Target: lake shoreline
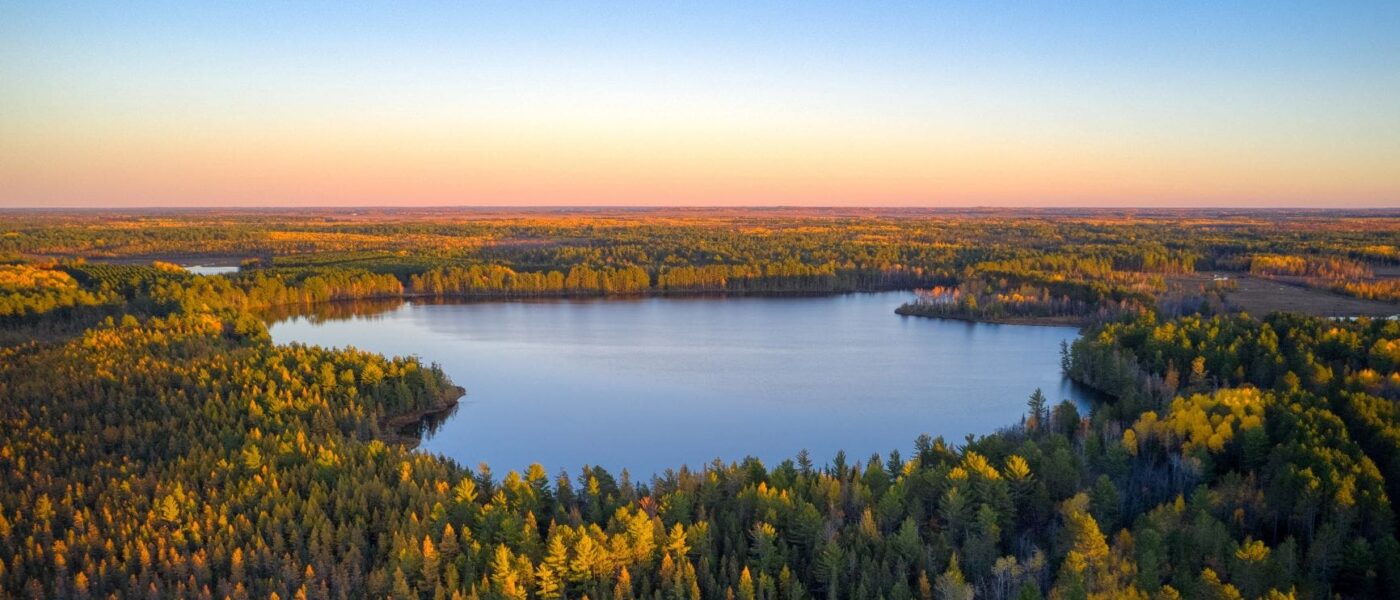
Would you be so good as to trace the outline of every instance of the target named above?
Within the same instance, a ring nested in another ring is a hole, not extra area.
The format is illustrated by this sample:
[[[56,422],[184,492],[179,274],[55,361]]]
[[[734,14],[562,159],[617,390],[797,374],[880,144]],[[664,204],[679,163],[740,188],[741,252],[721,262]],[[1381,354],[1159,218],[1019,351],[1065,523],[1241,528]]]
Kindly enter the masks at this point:
[[[914,290],[894,289],[890,290],[857,290],[824,292],[802,291],[655,291],[620,294],[583,294],[566,292],[545,294],[450,294],[406,293],[394,295],[374,295],[352,298],[342,298],[310,302],[298,302],[269,305],[258,310],[271,312],[287,311],[281,314],[262,316],[268,325],[285,320],[314,314],[309,310],[318,306],[351,304],[358,302],[389,302],[416,303],[426,305],[443,305],[498,302],[521,302],[573,300],[620,301],[660,298],[689,299],[756,298],[818,298],[857,294],[876,294]],[[983,324],[1085,328],[1093,323],[1090,319],[1070,316],[1015,316],[994,318],[927,314],[908,308],[907,304],[896,308],[893,312],[901,316],[949,320]],[[298,308],[307,309],[303,311],[289,310]]]
[[[524,294],[433,294],[417,292],[408,292],[400,294],[375,294],[358,297],[270,304],[258,307],[253,311],[269,325],[294,318],[313,316],[315,307],[345,305],[365,302],[390,302],[413,303],[425,305],[443,305],[489,303],[572,301],[623,301],[659,298],[690,299],[753,298],[821,298],[857,294],[877,294],[897,292],[912,292],[912,289],[885,289],[879,290],[817,291],[722,291],[681,290],[602,294],[569,292]]]
[[[968,433],[984,435],[1018,422],[1029,393],[1039,387],[1052,399],[1070,399],[1083,408],[1091,403],[1088,391],[1062,378],[1058,357],[1061,341],[1077,338],[1074,327],[983,327],[951,321],[902,319],[890,313],[911,295],[896,292],[779,299],[744,297],[686,300],[492,301],[430,306],[398,303],[348,304],[320,318],[287,320],[268,327],[273,342],[356,348],[386,356],[416,356],[439,365],[445,375],[471,393],[451,415],[452,399],[425,398],[402,414],[380,413],[375,439],[473,464],[520,468],[537,461],[551,471],[586,463],[650,474],[683,464],[695,467],[715,458],[742,460],[729,452],[729,440],[758,440],[745,454],[780,462],[805,448],[817,456],[882,454],[925,433],[959,440]],[[794,425],[779,432],[765,424],[785,421]],[[1009,362],[1020,367],[1010,374],[1002,367]],[[362,308],[371,318],[356,318]]]
[[[444,416],[458,407],[466,392],[464,387],[455,384],[441,392],[437,401],[427,407],[407,412],[382,417],[379,423],[379,435],[374,438],[386,443],[399,444],[411,449],[419,447],[423,440],[423,434],[420,427],[417,432],[411,434],[404,431],[410,427],[421,423],[426,419]]]
[[[912,317],[953,320],[974,323],[1013,325],[1073,327],[1084,328],[1090,324],[1090,319],[1068,316],[1031,316],[990,318],[940,314],[927,314],[911,308],[906,304],[895,309],[895,314]]]

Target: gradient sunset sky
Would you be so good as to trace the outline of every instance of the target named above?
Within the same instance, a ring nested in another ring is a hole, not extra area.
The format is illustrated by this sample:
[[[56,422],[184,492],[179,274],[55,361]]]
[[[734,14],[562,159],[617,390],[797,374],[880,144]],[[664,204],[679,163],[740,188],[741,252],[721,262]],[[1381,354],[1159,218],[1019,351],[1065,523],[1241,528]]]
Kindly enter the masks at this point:
[[[0,2],[0,206],[611,205],[1400,206],[1400,2],[970,2],[515,2],[416,4],[273,2]]]

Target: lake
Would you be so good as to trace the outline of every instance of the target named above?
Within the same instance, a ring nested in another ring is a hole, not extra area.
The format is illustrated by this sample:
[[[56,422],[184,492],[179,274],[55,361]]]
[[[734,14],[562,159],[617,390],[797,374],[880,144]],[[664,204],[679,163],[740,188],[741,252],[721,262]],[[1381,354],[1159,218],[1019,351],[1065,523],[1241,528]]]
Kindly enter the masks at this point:
[[[415,355],[440,364],[453,381],[468,390],[458,410],[425,439],[421,447],[473,467],[484,461],[500,473],[539,462],[552,472],[589,465],[629,470],[637,480],[685,464],[695,468],[718,458],[731,462],[752,454],[772,466],[806,448],[820,465],[844,448],[851,462],[896,449],[909,457],[916,437],[923,432],[960,443],[967,433],[985,434],[1020,421],[1027,396],[1038,387],[1054,402],[1068,398],[1086,407],[1093,394],[1060,376],[1059,343],[1077,338],[1076,328],[988,324],[899,316],[892,311],[914,296],[905,292],[806,297],[734,297],[503,301],[454,303],[405,303],[373,314],[330,319],[290,318],[270,327],[274,341],[355,347],[388,355]]]
[[[235,265],[184,265],[185,270],[193,274],[206,276],[232,274],[239,272],[239,266]]]

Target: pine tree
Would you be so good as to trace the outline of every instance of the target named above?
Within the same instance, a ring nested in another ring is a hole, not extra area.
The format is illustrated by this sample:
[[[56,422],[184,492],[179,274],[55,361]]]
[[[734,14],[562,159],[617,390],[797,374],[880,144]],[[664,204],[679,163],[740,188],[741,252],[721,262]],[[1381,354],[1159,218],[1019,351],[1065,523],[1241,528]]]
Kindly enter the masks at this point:
[[[746,566],[741,572],[738,589],[738,600],[755,600],[755,588],[753,579],[749,569]]]
[[[965,578],[960,568],[957,554],[953,554],[944,573],[937,577],[934,587],[934,595],[937,600],[972,600],[974,596],[974,588],[966,582]]]
[[[1040,388],[1036,388],[1027,401],[1028,413],[1027,428],[1033,430],[1038,430],[1042,429],[1042,424],[1047,423],[1049,417],[1046,397],[1042,392]]]

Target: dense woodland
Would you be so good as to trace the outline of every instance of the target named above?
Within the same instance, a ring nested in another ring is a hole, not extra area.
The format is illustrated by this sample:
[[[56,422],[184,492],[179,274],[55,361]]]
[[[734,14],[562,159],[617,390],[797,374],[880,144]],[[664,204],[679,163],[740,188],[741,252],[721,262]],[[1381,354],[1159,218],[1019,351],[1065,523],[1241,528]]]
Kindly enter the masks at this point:
[[[1234,312],[1226,287],[1179,285],[1177,277],[1208,271],[1284,279],[1339,295],[1389,286],[1380,274],[1400,259],[1400,221],[1384,215],[1146,214],[842,214],[361,215],[337,214],[19,215],[0,222],[0,428],[0,597],[47,597],[772,599],[1400,597],[1400,548],[1394,499],[1400,489],[1400,321]],[[992,320],[1018,316],[1074,318],[1088,324],[1082,339],[1063,351],[1065,373],[1106,393],[1090,415],[1029,389],[1025,420],[981,438],[892,440],[888,456],[795,457],[774,465],[751,460],[639,477],[589,467],[553,474],[525,465],[465,466],[403,446],[384,430],[390,418],[439,408],[461,394],[434,366],[356,351],[272,345],[263,319],[273,310],[336,312],[337,301],[391,302],[407,297],[820,292],[917,288],[924,298],[904,312]],[[213,257],[246,261],[233,276],[196,276],[162,260]]]

